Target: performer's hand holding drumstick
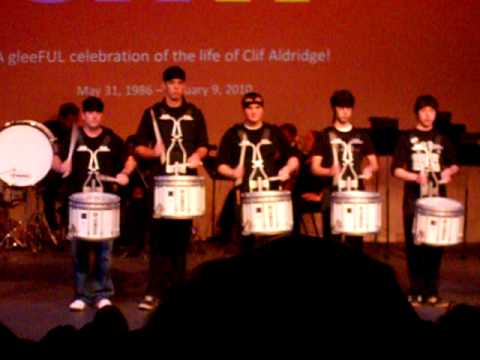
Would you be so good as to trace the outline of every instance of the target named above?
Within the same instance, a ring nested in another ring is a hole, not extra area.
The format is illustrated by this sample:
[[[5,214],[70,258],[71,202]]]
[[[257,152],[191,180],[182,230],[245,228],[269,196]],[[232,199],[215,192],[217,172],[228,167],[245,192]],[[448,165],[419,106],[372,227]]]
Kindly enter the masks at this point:
[[[115,178],[117,183],[120,185],[124,186],[128,185],[129,181],[129,177],[125,173],[121,172],[117,174]]]
[[[187,160],[187,166],[190,168],[196,168],[202,165],[204,164],[202,163],[200,155],[196,152],[194,152]]]
[[[421,172],[417,174],[415,178],[415,182],[421,185],[426,185],[428,182],[428,178],[425,172]]]
[[[362,179],[369,180],[373,175],[373,171],[371,167],[369,166],[367,166],[363,169],[362,174],[358,177]]]
[[[296,172],[298,169],[300,165],[299,161],[297,157],[291,156],[288,160],[285,166],[282,167],[279,171],[277,177],[273,178],[270,178],[270,180],[278,180],[283,182],[289,180],[291,177],[292,173]]]
[[[286,165],[279,170],[278,175],[274,180],[278,180],[283,182],[288,180],[289,178],[290,180],[290,170],[287,165]],[[271,178],[270,180],[272,180]]]
[[[237,185],[237,186],[241,184],[245,173],[245,170],[243,165],[237,165],[236,167],[232,169],[231,176],[231,177],[235,179],[235,185]]]
[[[62,177],[65,178],[69,176],[72,170],[72,162],[73,154],[77,140],[79,135],[78,126],[75,124],[73,124],[72,127],[68,154],[67,158],[61,165],[61,167]]]
[[[450,168],[445,168],[441,173],[441,178],[440,183],[443,184],[449,184],[452,179],[452,170],[451,172]]]
[[[239,145],[241,149],[240,152],[239,162],[237,166],[233,169],[232,170],[231,177],[235,178],[235,186],[239,186],[242,182],[243,178],[245,174],[244,163],[245,161],[246,151],[248,144],[248,140],[245,134],[242,134],[242,138],[240,143]]]
[[[151,107],[150,111],[152,122],[152,124],[155,136],[156,142],[154,149],[155,154],[160,157],[160,160],[162,164],[164,164],[166,160],[165,155],[165,147],[158,126],[153,109]]]

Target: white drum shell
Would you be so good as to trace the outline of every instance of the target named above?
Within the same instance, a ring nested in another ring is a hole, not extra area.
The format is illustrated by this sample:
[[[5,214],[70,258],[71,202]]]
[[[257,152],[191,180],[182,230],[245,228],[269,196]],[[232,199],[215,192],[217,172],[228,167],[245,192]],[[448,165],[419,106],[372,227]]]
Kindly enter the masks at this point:
[[[241,194],[242,204],[242,226],[244,235],[273,235],[292,232],[293,226],[293,211],[290,191],[260,191],[258,192],[249,192]]]
[[[84,193],[74,193],[69,198],[69,233],[70,237],[84,240],[95,241],[111,240],[120,236],[120,197],[116,195],[112,194],[97,192],[86,192]]]
[[[332,194],[331,207],[331,225],[333,234],[358,235],[362,235],[375,234],[379,232],[381,228],[381,198],[379,193],[363,191],[348,191],[344,192],[335,192]]]
[[[155,176],[154,205],[153,218],[179,219],[190,219],[198,216],[202,216],[205,212],[205,182],[204,178],[200,176],[179,175],[177,176]]]
[[[433,246],[446,246],[455,245],[461,243],[463,238],[464,220],[464,209],[461,203],[452,199],[441,197],[425,197],[417,200],[416,205],[414,222],[412,231],[417,245],[423,244]]]

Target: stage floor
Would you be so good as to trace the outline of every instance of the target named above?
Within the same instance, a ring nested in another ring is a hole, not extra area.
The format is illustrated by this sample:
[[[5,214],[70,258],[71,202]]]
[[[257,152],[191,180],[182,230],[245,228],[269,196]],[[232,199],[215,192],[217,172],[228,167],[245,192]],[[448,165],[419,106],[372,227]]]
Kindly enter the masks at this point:
[[[73,296],[72,277],[72,259],[67,245],[62,251],[46,249],[39,253],[24,249],[0,250],[0,321],[12,330],[17,336],[38,341],[51,329],[59,325],[71,324],[77,328],[92,320],[96,310],[90,308],[80,313],[69,312],[68,305]],[[450,248],[446,250],[442,266],[440,288],[442,297],[455,303],[466,303],[480,306],[480,248],[472,247],[465,252],[460,248]],[[147,257],[143,255],[133,258],[114,256],[112,272],[116,293],[112,300],[126,316],[131,329],[141,327],[148,317],[148,313],[137,310],[137,304],[142,298],[147,277]],[[366,253],[393,266],[403,289],[407,290],[406,266],[403,248],[400,244],[392,244],[388,250],[384,245],[368,243],[365,249]],[[189,256],[189,269],[211,259],[233,255],[236,249],[232,246],[221,246],[204,241],[197,241],[192,244]],[[445,310],[427,306],[416,309],[422,318],[436,320]]]

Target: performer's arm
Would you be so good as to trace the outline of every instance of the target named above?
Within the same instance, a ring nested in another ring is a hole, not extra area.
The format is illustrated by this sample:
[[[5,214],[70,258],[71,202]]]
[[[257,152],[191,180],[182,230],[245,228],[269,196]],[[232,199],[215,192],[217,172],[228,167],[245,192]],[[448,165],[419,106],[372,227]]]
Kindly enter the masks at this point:
[[[297,157],[295,156],[291,156],[288,160],[285,166],[280,169],[278,175],[278,176],[284,180],[288,180],[293,172],[297,171],[299,167],[299,161]]]
[[[145,159],[153,159],[158,158],[162,155],[161,154],[165,152],[165,147],[161,144],[156,144],[154,148],[151,148],[144,145],[140,145],[135,148],[135,154]]]
[[[63,174],[67,172],[71,172],[71,168],[72,164],[71,161],[66,160],[62,161],[60,157],[56,154],[54,154],[52,164],[52,169],[56,172]]]
[[[145,110],[136,133],[139,145],[135,146],[135,155],[136,155],[144,159],[151,159],[160,158],[161,155],[165,153],[165,148],[163,143],[157,143],[154,134],[154,128],[153,130],[151,115],[149,109]],[[153,148],[147,145],[155,143],[155,145]]]
[[[330,176],[332,177],[338,174],[340,169],[339,168],[338,164],[335,164],[331,167],[323,167],[322,164],[323,157],[319,155],[314,155],[312,158],[311,166],[311,170],[312,174],[319,176]]]
[[[453,175],[457,174],[458,173],[460,169],[459,166],[455,165],[451,165],[443,170],[441,174],[441,178],[443,183],[447,184],[448,183],[452,180]]]
[[[374,172],[377,172],[379,168],[378,161],[378,160],[375,154],[371,154],[366,156],[367,161],[368,163],[367,164],[364,168],[362,172],[363,177],[366,179],[370,179]]]
[[[123,170],[120,172],[125,174],[128,176],[132,175],[131,174],[135,169],[137,165],[137,163],[134,157],[130,155],[125,162]]]
[[[57,172],[59,173],[63,173],[62,166],[62,161],[59,156],[55,154],[53,157],[52,165],[52,169]]]
[[[203,164],[201,160],[208,154],[208,150],[207,147],[201,147],[197,148],[197,150],[187,159],[187,163],[190,167],[195,168]]]
[[[394,171],[394,176],[404,181],[411,182],[415,182],[423,185],[427,183],[428,181],[427,176],[423,173],[410,172],[402,168],[395,168]]]
[[[242,166],[238,166],[234,168],[226,164],[220,164],[217,169],[218,172],[222,175],[233,180],[243,179],[244,173],[244,167]]]

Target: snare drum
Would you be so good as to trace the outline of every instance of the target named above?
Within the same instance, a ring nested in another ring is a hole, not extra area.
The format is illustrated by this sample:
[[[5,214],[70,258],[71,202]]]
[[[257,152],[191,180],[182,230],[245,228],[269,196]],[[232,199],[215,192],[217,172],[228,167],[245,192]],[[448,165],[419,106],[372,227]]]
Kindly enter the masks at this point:
[[[0,131],[0,165],[0,179],[10,186],[15,186],[19,187],[32,186],[44,178],[51,168],[53,159],[53,143],[55,138],[48,128],[36,121],[30,120],[20,120],[6,123]]]
[[[273,235],[291,232],[293,228],[293,211],[290,191],[258,191],[256,192],[249,192],[241,194],[242,206],[242,227],[244,235]]]
[[[199,176],[179,175],[173,176],[155,176],[154,207],[153,218],[180,219],[190,219],[194,217],[200,216],[205,213],[205,181],[203,177]]]
[[[332,194],[331,207],[331,218],[332,234],[361,235],[374,234],[379,232],[381,227],[381,198],[379,193],[363,191],[347,191],[343,192],[335,192]]]
[[[120,236],[120,197],[113,194],[98,192],[86,192],[84,193],[74,193],[69,198],[69,237],[92,241],[98,241],[111,240]]]
[[[455,245],[461,243],[463,237],[464,217],[464,209],[461,203],[452,199],[441,197],[427,197],[416,200],[415,217],[412,231],[414,235],[416,244],[422,244],[434,246],[440,246]]]

